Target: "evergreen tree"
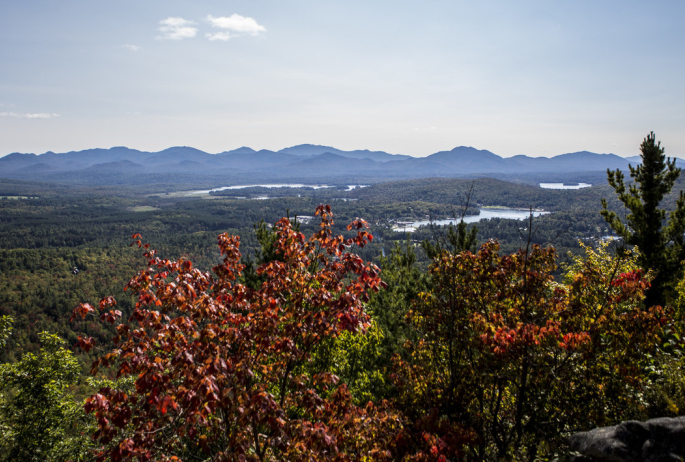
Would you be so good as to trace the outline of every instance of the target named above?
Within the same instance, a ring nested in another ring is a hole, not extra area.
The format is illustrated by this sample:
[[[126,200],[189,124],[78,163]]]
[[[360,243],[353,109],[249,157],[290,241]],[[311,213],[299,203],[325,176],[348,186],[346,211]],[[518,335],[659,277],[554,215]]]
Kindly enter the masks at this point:
[[[434,236],[435,244],[426,239],[421,244],[428,257],[432,260],[438,256],[444,251],[448,251],[455,255],[462,252],[467,251],[476,251],[478,227],[474,226],[469,230],[467,230],[467,225],[462,217],[459,223],[455,226],[452,224],[449,225],[446,236]]]
[[[619,199],[629,212],[624,223],[614,211],[609,211],[606,200],[602,200],[603,209],[600,213],[616,233],[623,238],[626,244],[637,246],[641,255],[639,263],[645,269],[655,271],[655,276],[651,288],[647,293],[646,301],[648,305],[663,304],[666,300],[666,293],[677,279],[680,272],[680,263],[685,257],[683,242],[683,234],[685,230],[685,198],[681,192],[674,211],[670,213],[666,224],[666,210],[658,208],[662,200],[672,189],[682,170],[675,166],[675,159],[666,158],[660,143],[655,141],[655,136],[652,131],[641,145],[642,164],[635,167],[629,165],[630,175],[635,181],[626,188],[623,173],[619,170],[614,171],[608,170],[608,181],[618,195]]]
[[[413,328],[406,323],[406,316],[414,301],[418,298],[420,293],[426,290],[429,286],[427,275],[418,268],[416,254],[412,242],[408,239],[403,247],[397,242],[389,257],[382,257],[380,262],[382,279],[388,285],[385,289],[370,295],[369,309],[374,320],[382,331],[383,336],[381,346],[382,353],[380,362],[386,366],[395,354],[404,352],[403,345],[408,340],[415,340]]]
[[[437,257],[444,251],[450,252],[454,255],[466,251],[476,252],[478,228],[474,226],[468,231],[464,218],[469,208],[470,202],[473,195],[474,185],[473,181],[470,188],[466,195],[459,214],[460,218],[459,222],[455,227],[452,223],[448,226],[447,235],[440,235],[434,228],[434,244],[428,240],[422,241],[422,246],[429,259],[433,260]]]
[[[273,261],[283,261],[283,257],[278,252],[278,235],[263,219],[253,225],[259,246],[255,251],[255,258],[253,259],[249,253],[240,260],[244,267],[242,277],[243,283],[256,290],[260,288],[266,277],[257,273],[257,268],[266,263]],[[300,232],[300,223],[295,215],[292,226],[296,232]],[[287,211],[286,219],[290,220],[289,211]]]

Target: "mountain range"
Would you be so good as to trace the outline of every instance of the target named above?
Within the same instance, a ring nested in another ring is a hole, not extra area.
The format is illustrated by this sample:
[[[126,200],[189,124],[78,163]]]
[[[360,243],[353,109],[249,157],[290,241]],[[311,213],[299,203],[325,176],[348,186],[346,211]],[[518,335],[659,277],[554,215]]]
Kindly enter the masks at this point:
[[[226,181],[263,180],[308,180],[329,181],[337,179],[347,181],[355,179],[374,180],[432,177],[460,177],[498,175],[525,175],[549,173],[604,172],[607,168],[627,170],[629,162],[635,164],[635,158],[626,159],[613,154],[600,154],[584,151],[564,154],[549,158],[520,155],[504,158],[489,151],[462,146],[420,158],[377,151],[362,150],[346,151],[327,146],[304,144],[275,151],[265,150],[257,151],[248,147],[212,154],[190,147],[173,147],[157,152],[148,152],[122,147],[107,149],[92,149],[62,153],[47,152],[41,155],[14,153],[0,158],[0,178],[83,183],[108,184],[136,182],[136,176],[155,182],[197,182],[202,179],[222,178]]]

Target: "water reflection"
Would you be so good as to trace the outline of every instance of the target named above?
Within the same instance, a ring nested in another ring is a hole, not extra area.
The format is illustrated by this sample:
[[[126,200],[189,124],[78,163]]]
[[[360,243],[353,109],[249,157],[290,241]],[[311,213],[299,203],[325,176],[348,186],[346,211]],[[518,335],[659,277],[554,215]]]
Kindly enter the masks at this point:
[[[323,184],[314,185],[310,184],[252,184],[248,185],[239,185],[227,186],[206,190],[185,191],[185,195],[189,196],[194,195],[207,195],[214,191],[234,190],[259,187],[264,188],[308,188],[315,189],[334,188],[335,186]],[[346,191],[350,191],[355,189],[368,187],[370,185],[346,185],[347,187]]]
[[[495,218],[520,220],[527,219],[530,215],[530,209],[492,208],[482,208],[479,215],[472,215],[464,217],[465,223],[475,223],[481,220]],[[414,232],[418,227],[430,225],[430,220],[421,220],[412,222],[398,222],[393,228],[394,231],[403,232]],[[434,220],[432,224],[437,225],[457,224],[460,220],[450,219],[444,220]],[[545,211],[533,210],[533,216],[536,217],[550,213]]]
[[[544,189],[550,189],[571,190],[585,188],[593,186],[591,184],[583,183],[574,184],[554,183],[540,183],[539,186]]]

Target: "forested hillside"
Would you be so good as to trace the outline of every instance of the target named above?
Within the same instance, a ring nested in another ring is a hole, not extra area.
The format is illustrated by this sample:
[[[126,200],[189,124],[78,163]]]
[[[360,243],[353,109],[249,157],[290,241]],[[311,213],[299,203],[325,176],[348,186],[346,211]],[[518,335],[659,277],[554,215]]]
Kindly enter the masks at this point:
[[[348,194],[352,197],[379,203],[406,202],[418,197],[424,201],[445,204],[461,205],[471,190],[471,203],[491,206],[496,205],[526,208],[530,207],[553,211],[560,210],[601,210],[601,198],[606,198],[612,206],[618,207],[619,203],[612,188],[604,182],[591,187],[574,190],[566,190],[544,189],[537,186],[521,183],[516,183],[490,178],[460,179],[436,178],[427,178],[415,180],[381,183],[365,188],[353,190]],[[680,178],[673,190],[666,198],[664,203],[668,208],[673,209],[680,190],[685,189],[685,179]]]

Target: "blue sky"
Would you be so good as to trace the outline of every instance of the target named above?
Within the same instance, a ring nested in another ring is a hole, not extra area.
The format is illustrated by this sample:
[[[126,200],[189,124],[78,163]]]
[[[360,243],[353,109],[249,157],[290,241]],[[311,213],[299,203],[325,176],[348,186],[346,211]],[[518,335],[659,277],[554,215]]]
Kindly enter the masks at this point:
[[[343,149],[368,149],[422,156],[464,144],[504,155],[548,156],[581,150],[636,156],[641,139],[653,129],[670,155],[685,156],[685,1],[576,1],[354,1],[257,0],[245,1],[113,0],[0,0],[0,156],[13,152],[56,152],[123,145],[144,150],[158,150],[182,144],[214,153],[246,145],[258,149],[277,149],[303,143],[331,145]]]

